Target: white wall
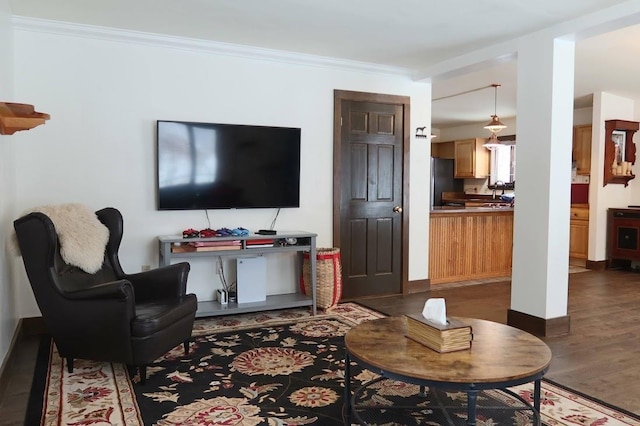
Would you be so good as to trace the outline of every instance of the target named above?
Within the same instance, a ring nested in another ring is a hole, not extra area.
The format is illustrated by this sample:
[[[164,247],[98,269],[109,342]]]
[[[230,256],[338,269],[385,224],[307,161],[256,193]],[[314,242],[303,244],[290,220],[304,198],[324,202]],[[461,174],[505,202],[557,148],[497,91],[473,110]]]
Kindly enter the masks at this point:
[[[157,265],[157,235],[176,235],[186,228],[202,229],[209,225],[202,211],[155,211],[154,131],[155,120],[164,119],[296,127],[302,128],[301,174],[301,208],[281,210],[275,229],[304,230],[318,233],[318,246],[332,246],[333,116],[333,91],[337,89],[411,96],[411,122],[427,122],[430,115],[430,84],[413,83],[408,77],[309,64],[288,63],[212,53],[196,47],[176,48],[160,42],[132,40],[126,32],[112,38],[72,31],[64,33],[16,25],[15,95],[31,101],[52,116],[48,123],[24,134],[17,148],[17,189],[20,196],[16,204],[19,212],[37,205],[67,202],[82,202],[95,209],[113,205],[121,210],[125,219],[125,234],[120,253],[124,269],[130,272],[139,271],[142,264]],[[421,141],[412,140],[411,210],[410,279],[426,279],[428,203],[428,168],[428,150],[422,163],[419,157],[424,154]],[[274,216],[275,209],[254,210],[209,210],[212,228],[243,226],[250,229],[267,228]],[[213,261],[193,261],[189,287],[202,300],[210,299],[217,285]],[[294,260],[275,256],[269,260],[270,294],[292,291],[296,284],[289,267]],[[39,315],[27,282],[23,275],[19,283],[21,316]]]
[[[408,279],[412,281],[428,278],[429,214],[431,202],[430,189],[430,158],[431,152],[430,139],[417,139],[412,136],[410,150],[410,183],[409,217],[410,223],[409,246],[409,268]],[[416,84],[412,97],[411,114],[411,131],[415,131],[415,127],[430,126],[431,108],[431,84]]]
[[[0,135],[0,240],[4,244],[0,244],[0,365],[4,362],[13,336],[17,326],[18,314],[16,309],[14,288],[12,284],[12,265],[11,258],[6,255],[6,246],[7,236],[12,228],[12,218],[14,214],[15,186],[15,141],[13,136],[5,135]],[[10,9],[8,0],[0,0],[0,101],[13,101],[13,39],[10,18]]]
[[[591,124],[593,119],[593,107],[583,107],[585,108],[574,109],[574,113],[573,124],[574,126]]]
[[[489,122],[488,118],[486,122],[471,124],[460,126],[444,128],[440,129],[440,135],[437,140],[441,142],[471,138],[481,137],[482,138],[489,138],[491,134],[488,130],[484,129],[484,126]],[[502,118],[501,116],[500,119],[507,127],[497,134],[500,136],[505,135],[511,135],[515,134],[516,124],[516,117]]]

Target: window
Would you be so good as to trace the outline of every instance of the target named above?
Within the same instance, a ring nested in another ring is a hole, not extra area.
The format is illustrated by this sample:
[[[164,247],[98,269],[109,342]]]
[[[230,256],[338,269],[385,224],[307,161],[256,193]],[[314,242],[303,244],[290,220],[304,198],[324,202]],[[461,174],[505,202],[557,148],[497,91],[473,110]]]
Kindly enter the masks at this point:
[[[494,185],[497,181],[501,181],[503,183],[512,183],[515,179],[515,145],[502,145],[491,150],[490,159],[490,175],[489,184]]]

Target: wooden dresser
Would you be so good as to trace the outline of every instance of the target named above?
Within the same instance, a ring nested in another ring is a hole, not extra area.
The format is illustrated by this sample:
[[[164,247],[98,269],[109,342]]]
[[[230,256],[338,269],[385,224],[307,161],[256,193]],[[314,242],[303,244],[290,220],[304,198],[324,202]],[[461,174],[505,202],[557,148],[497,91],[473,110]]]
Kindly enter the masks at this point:
[[[607,253],[607,266],[609,269],[622,261],[628,265],[632,261],[640,261],[640,208],[610,208],[608,211],[607,230],[608,234]]]

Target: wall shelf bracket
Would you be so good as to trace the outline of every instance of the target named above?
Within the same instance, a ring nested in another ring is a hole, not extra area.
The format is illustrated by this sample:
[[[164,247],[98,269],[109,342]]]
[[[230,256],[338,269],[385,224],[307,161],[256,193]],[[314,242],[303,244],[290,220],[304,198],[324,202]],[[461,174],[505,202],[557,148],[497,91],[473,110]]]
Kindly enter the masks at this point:
[[[7,135],[11,135],[20,130],[28,130],[44,123],[50,118],[49,114],[36,112],[33,105],[17,103],[0,102],[0,134]]]

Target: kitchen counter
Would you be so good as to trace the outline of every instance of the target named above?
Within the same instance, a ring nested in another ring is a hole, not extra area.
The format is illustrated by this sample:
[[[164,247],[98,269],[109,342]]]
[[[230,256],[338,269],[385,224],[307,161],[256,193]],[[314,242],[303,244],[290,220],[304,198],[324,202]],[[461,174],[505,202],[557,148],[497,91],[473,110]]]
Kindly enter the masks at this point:
[[[461,192],[442,192],[442,200],[443,204],[448,205],[472,207],[487,207],[493,205],[510,206],[510,201],[506,201],[500,198],[498,194],[495,198],[491,195],[487,194],[468,194]]]
[[[496,206],[488,207],[474,207],[452,206],[435,206],[431,208],[430,214],[435,215],[443,214],[462,213],[486,213],[509,212],[513,212],[515,208],[507,204],[505,205]]]
[[[429,279],[434,289],[436,284],[487,278],[511,277],[513,229],[513,207],[448,207],[433,208],[430,213],[429,252]]]

